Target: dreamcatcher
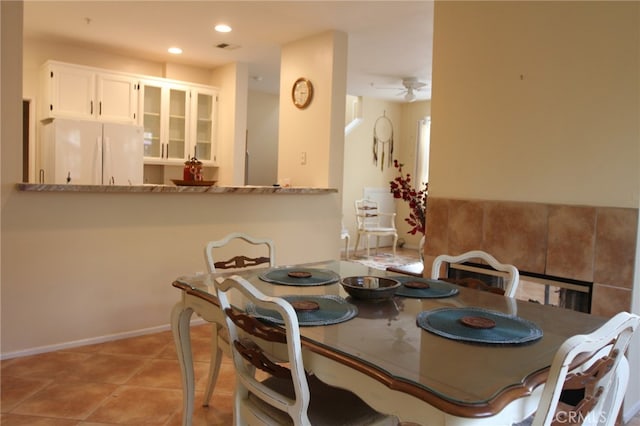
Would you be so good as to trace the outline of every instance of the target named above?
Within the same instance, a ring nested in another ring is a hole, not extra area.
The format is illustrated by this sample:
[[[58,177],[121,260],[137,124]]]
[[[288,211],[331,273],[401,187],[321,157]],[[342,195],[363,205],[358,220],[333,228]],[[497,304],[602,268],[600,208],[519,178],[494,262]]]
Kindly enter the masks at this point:
[[[376,166],[378,165],[378,161],[380,160],[381,170],[384,170],[385,160],[389,168],[392,164],[393,146],[393,125],[390,119],[386,116],[386,112],[376,120],[374,124],[373,145],[373,161]]]

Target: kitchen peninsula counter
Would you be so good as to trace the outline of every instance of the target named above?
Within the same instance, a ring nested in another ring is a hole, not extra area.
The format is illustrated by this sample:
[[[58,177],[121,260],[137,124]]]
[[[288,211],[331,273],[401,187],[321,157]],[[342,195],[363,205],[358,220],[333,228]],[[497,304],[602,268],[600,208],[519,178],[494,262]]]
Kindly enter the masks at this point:
[[[192,193],[225,194],[233,193],[240,194],[325,194],[339,192],[336,188],[291,187],[267,186],[183,186],[146,184],[144,185],[89,185],[55,184],[17,183],[16,186],[18,190],[32,192],[68,192],[91,193]]]

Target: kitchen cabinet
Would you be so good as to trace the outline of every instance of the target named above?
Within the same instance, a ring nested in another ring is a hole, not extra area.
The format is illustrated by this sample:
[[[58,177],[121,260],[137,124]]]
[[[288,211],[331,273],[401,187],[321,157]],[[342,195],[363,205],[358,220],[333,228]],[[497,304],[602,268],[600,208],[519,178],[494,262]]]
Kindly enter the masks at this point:
[[[217,94],[214,90],[202,88],[192,88],[191,93],[191,110],[192,114],[190,135],[192,135],[193,151],[194,155],[205,164],[215,165],[217,161],[216,154],[216,139],[217,127],[216,123],[217,111]]]
[[[190,85],[163,79],[143,79],[140,83],[140,115],[144,131],[144,164],[173,165],[181,165],[190,158],[195,156],[206,166],[216,165],[215,140],[216,130],[215,121],[217,109],[217,95],[214,89],[202,86]]]
[[[138,96],[139,80],[136,76],[52,61],[48,61],[42,66],[41,75],[41,102],[40,119],[57,118],[71,118],[130,124],[137,123]]]

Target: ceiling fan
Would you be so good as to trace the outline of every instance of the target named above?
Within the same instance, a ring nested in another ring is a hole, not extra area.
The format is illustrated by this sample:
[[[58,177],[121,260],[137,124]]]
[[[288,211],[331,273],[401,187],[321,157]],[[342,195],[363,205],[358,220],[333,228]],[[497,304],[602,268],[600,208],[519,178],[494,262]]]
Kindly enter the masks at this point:
[[[414,92],[421,90],[428,84],[421,82],[416,78],[410,77],[412,78],[405,78],[401,81],[405,89],[400,93],[404,93],[404,97],[406,101],[411,102],[416,101],[416,96]]]
[[[414,77],[407,77],[402,79],[402,83],[403,87],[398,95],[404,95],[404,99],[408,102],[412,102],[416,100],[416,92],[424,89],[428,84],[420,81]],[[390,89],[388,88],[380,87],[383,89]],[[396,87],[392,89],[397,89]]]

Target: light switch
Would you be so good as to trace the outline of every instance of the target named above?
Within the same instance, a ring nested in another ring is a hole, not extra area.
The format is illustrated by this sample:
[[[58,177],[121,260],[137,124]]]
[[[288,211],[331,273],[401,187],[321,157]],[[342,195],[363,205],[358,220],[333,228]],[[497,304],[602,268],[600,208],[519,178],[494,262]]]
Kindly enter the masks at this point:
[[[302,165],[306,165],[307,163],[307,153],[305,152],[301,152],[300,159],[300,164]]]

